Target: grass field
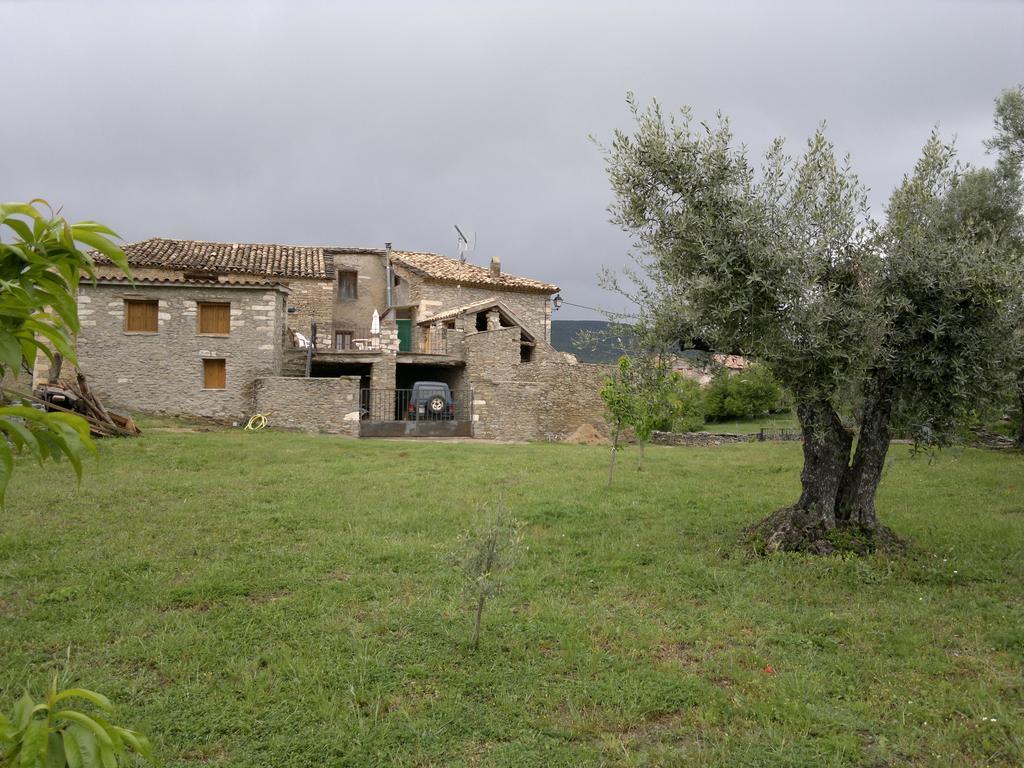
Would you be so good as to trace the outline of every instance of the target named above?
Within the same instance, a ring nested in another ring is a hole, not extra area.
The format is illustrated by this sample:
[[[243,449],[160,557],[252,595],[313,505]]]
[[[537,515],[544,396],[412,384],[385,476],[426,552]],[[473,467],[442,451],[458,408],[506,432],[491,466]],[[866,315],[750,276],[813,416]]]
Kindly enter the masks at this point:
[[[755,419],[741,419],[717,422],[705,422],[701,430],[709,432],[732,433],[753,433],[758,432],[762,429],[783,429],[799,431],[799,424],[794,413],[788,412],[777,414],[769,414],[763,417]]]
[[[796,498],[800,445],[752,444],[709,449],[650,448],[643,473],[631,469],[631,448],[611,489],[603,487],[608,449],[582,446],[358,441],[277,433],[152,431],[140,440],[105,441],[79,489],[67,469],[19,464],[0,526],[0,701],[11,702],[27,684],[40,687],[71,651],[70,680],[107,693],[120,703],[119,719],[150,734],[167,766],[485,765],[490,766],[1020,766],[1024,758],[1024,457],[968,450],[916,458],[897,445],[878,500],[883,519],[915,542],[905,558],[747,557],[733,547],[741,527]],[[481,504],[501,495],[525,525],[527,545],[511,589],[485,613],[481,651],[468,649],[472,617],[443,558]]]

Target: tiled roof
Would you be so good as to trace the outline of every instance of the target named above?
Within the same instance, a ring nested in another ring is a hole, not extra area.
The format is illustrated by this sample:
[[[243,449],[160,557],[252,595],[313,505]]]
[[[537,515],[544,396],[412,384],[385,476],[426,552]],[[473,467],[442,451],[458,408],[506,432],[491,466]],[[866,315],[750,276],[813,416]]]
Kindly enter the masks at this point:
[[[420,276],[441,282],[470,286],[491,287],[512,291],[551,294],[559,291],[557,286],[532,279],[503,273],[497,276],[493,275],[489,269],[431,253],[392,251],[391,255],[393,262]]]
[[[152,238],[126,245],[123,249],[131,266],[202,272],[247,274],[286,278],[295,277],[334,279],[334,259],[336,255],[353,254],[384,255],[383,249],[318,246],[301,246],[255,243],[224,243],[164,238]],[[416,274],[435,281],[469,286],[490,287],[502,290],[550,294],[559,291],[557,286],[532,279],[503,273],[495,277],[489,269],[432,253],[391,251],[393,262]],[[98,264],[108,264],[109,260],[97,253],[92,254]]]
[[[461,315],[481,311],[485,309],[496,308],[508,320],[520,328],[530,341],[534,341],[535,337],[521,320],[499,299],[494,296],[484,300],[442,311],[418,321],[417,325],[427,325],[453,319]]]
[[[193,279],[142,277],[130,278],[126,276],[100,277],[96,279],[96,284],[114,284],[130,286],[134,285],[153,286],[176,286],[216,288],[224,287],[231,288],[269,289],[290,292],[287,287],[278,282],[205,279]],[[80,285],[87,289],[91,284],[86,278]]]
[[[455,318],[463,314],[474,310],[478,311],[495,305],[500,303],[497,297],[490,297],[483,300],[441,311],[418,321],[418,324],[429,324]]]
[[[337,253],[355,253],[384,254],[378,249],[332,248],[320,246],[296,246],[272,244],[221,243],[163,238],[153,238],[129,244],[123,248],[130,265],[137,267],[148,267],[209,272],[263,275],[277,277],[303,277],[325,279],[333,279],[333,256]],[[97,263],[110,263],[104,257],[94,254]]]

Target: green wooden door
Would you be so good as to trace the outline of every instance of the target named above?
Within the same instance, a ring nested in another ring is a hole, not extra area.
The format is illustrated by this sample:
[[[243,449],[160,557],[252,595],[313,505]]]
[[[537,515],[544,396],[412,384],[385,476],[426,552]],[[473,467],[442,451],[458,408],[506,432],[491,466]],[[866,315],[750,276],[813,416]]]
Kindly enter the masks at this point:
[[[408,352],[412,350],[412,336],[411,319],[397,319],[399,346],[399,351]]]

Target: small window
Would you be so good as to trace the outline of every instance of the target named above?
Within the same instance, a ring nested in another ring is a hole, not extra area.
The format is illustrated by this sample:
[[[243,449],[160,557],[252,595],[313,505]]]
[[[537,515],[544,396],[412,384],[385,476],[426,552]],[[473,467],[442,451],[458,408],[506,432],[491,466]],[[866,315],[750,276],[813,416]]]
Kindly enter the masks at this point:
[[[357,298],[357,272],[353,271],[338,271],[338,299],[353,300]]]
[[[224,389],[226,386],[226,359],[203,359],[203,385],[204,389]]]
[[[152,300],[124,300],[124,328],[125,332],[149,333],[158,333],[158,301]]]
[[[353,350],[353,331],[337,331],[335,334],[336,350]]]
[[[230,331],[230,303],[198,303],[198,334],[229,335]]]

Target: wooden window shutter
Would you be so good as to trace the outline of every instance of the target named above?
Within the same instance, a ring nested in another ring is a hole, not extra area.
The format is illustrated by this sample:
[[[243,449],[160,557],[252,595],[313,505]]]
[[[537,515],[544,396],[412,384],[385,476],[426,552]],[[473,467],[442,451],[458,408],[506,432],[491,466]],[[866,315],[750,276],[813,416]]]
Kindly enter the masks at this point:
[[[152,300],[126,300],[124,302],[124,330],[130,332],[137,332],[154,333],[158,332],[158,301]]]
[[[203,359],[203,386],[207,389],[224,389],[226,386],[226,359]]]
[[[230,303],[198,303],[198,322],[199,326],[198,333],[203,334],[230,335]]]

